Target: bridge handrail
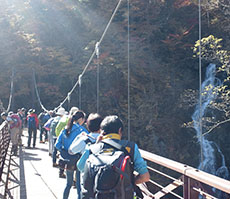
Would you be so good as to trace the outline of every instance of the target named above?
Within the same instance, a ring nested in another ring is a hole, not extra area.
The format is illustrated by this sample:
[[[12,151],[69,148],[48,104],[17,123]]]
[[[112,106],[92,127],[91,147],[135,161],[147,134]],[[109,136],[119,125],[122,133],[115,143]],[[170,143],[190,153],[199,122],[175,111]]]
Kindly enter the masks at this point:
[[[230,193],[230,181],[226,180],[208,173],[202,171],[187,165],[180,163],[164,157],[145,151],[140,149],[141,154],[143,158],[147,160],[157,164],[175,171],[179,173],[183,174],[183,175],[201,182],[210,186],[218,189],[227,193]]]
[[[2,180],[2,176],[5,162],[6,154],[7,156],[7,151],[9,146],[10,140],[10,135],[8,129],[8,124],[6,121],[4,122],[0,125],[0,181]]]
[[[7,122],[6,121],[2,122],[2,124],[0,126],[0,131],[6,126]]]

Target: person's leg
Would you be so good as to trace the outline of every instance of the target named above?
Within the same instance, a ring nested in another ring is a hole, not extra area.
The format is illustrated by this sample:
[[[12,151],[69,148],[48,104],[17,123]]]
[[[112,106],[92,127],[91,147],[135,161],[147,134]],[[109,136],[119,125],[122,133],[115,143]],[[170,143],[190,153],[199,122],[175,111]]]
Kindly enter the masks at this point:
[[[28,140],[27,147],[30,147],[31,143],[32,133],[32,129],[30,128],[28,128]]]
[[[17,155],[18,147],[19,141],[18,143],[19,139],[20,128],[15,128],[15,139],[14,137],[15,141],[14,140],[15,144],[14,155]]]
[[[44,142],[43,141],[42,137],[43,133],[43,128],[41,126],[40,131],[40,143]]]
[[[51,156],[52,156],[54,148],[54,138],[52,134],[50,132],[49,136],[50,134],[50,150]]]
[[[60,159],[59,160],[59,178],[65,178],[66,177],[64,173],[64,171],[66,164],[64,160]]]
[[[52,161],[53,159],[53,166],[57,166],[56,165],[57,156],[56,158],[57,155],[57,150],[55,146],[53,148]],[[55,138],[54,137],[53,142],[56,143],[57,138]]]
[[[23,128],[21,126],[19,129],[18,141],[18,145],[20,146],[24,145],[22,143],[22,139],[21,139]]]
[[[37,128],[33,129],[33,147],[37,146],[36,145],[36,139],[37,133],[37,129],[35,129]]]
[[[48,140],[48,131],[44,128],[43,127],[44,131],[43,131],[45,135],[45,142],[49,141]]]
[[[70,170],[66,170],[66,179],[67,183],[63,194],[63,199],[68,199],[70,190],[72,186],[73,182],[73,175],[74,171]]]
[[[15,152],[17,147],[16,143],[17,135],[16,128],[12,128],[11,130],[10,128],[10,134],[12,145],[12,149],[11,154],[14,155],[15,155]]]
[[[78,194],[77,198],[80,199],[81,199],[81,179],[80,172],[77,168],[76,170],[76,182],[77,196]]]
[[[11,128],[13,129],[10,129],[10,134],[11,140],[13,147],[16,143],[16,132],[15,128]]]

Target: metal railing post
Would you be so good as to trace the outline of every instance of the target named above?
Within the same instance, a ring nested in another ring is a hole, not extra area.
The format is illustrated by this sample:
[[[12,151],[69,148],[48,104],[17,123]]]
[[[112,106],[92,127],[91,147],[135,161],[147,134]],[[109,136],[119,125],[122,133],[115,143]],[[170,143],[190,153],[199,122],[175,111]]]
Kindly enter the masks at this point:
[[[191,194],[191,189],[190,182],[190,178],[185,175],[183,175],[183,183],[184,181],[183,188],[183,198],[186,199],[192,199],[190,198]]]

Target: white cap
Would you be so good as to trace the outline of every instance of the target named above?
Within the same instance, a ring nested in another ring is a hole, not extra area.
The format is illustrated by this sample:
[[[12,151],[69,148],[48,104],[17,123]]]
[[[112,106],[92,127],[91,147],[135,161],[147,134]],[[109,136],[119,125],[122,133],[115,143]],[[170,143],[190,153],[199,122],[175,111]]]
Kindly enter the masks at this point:
[[[56,113],[58,115],[65,115],[65,109],[62,107],[60,107]]]
[[[69,112],[70,115],[73,115],[76,111],[80,110],[76,107],[72,107],[70,111]]]

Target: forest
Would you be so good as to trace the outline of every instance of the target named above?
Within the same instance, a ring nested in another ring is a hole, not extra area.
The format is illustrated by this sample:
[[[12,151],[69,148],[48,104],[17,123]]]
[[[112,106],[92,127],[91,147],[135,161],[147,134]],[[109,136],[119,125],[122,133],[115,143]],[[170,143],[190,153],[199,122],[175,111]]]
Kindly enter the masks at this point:
[[[230,92],[229,87],[230,75],[230,0],[204,0],[201,4],[200,19],[198,1],[192,0],[131,0],[127,1],[123,0],[116,13],[100,46],[100,57],[94,56],[81,80],[81,87],[77,86],[63,106],[67,110],[73,106],[78,106],[88,114],[97,111],[97,75],[99,75],[99,113],[104,116],[111,114],[118,114],[123,120],[126,126],[124,135],[127,139],[128,111],[128,90],[130,95],[130,127],[131,137],[141,148],[154,153],[198,168],[200,161],[200,143],[195,125],[198,121],[192,118],[199,102],[199,92],[201,103],[212,97],[202,111],[202,131],[205,135],[204,139],[214,143],[215,155],[214,165],[215,175],[219,175],[217,171],[222,165],[221,155],[217,151],[217,147],[224,156],[227,172],[230,164],[229,127],[230,129]],[[0,0],[0,97],[3,107],[7,108],[11,89],[11,80],[13,75],[14,85],[11,110],[15,111],[23,106],[27,109],[34,108],[38,114],[42,109],[36,94],[35,81],[42,104],[47,110],[53,110],[63,101],[78,80],[105,28],[109,21],[118,1],[101,0]],[[209,82],[201,91],[199,77],[203,83],[207,78],[206,72],[210,64],[215,64],[213,85]],[[198,34],[201,29],[201,41]],[[199,60],[201,60],[201,72],[199,66]],[[212,171],[207,168],[208,173]],[[199,19],[201,23],[199,29]]]

